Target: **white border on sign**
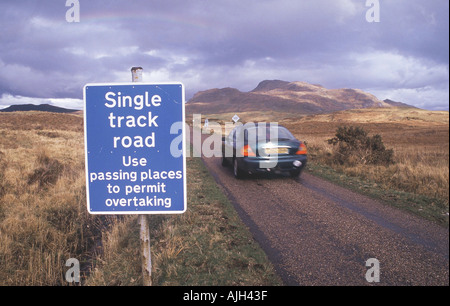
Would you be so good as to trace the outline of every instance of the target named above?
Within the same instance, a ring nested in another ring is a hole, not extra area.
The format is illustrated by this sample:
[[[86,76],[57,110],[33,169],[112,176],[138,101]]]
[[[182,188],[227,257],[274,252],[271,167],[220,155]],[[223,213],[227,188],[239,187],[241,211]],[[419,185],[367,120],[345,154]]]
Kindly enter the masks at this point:
[[[84,126],[85,161],[86,183],[86,190],[87,208],[89,213],[95,215],[131,215],[136,214],[140,215],[145,214],[182,214],[186,212],[187,208],[187,191],[186,150],[185,141],[186,137],[185,120],[185,87],[183,83],[179,82],[138,82],[123,82],[119,83],[88,83],[83,88]],[[182,148],[183,154],[183,192],[184,196],[183,211],[108,211],[96,211],[92,212],[90,209],[89,177],[88,166],[87,131],[86,93],[87,87],[92,87],[99,86],[97,87],[114,86],[131,86],[144,86],[148,85],[152,86],[163,85],[176,85],[181,86],[182,92],[182,130],[183,144]]]

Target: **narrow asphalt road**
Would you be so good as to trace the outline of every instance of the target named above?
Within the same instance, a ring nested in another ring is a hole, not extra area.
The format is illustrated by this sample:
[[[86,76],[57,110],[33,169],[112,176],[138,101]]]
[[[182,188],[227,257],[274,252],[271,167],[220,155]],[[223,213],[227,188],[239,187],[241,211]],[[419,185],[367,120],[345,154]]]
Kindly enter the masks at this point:
[[[233,203],[241,217],[267,254],[286,285],[315,286],[344,285],[449,285],[449,230],[338,186],[307,173],[296,179],[280,176],[259,176],[238,180],[234,178],[231,168],[222,166],[220,158],[203,158],[204,163]],[[365,275],[376,276],[372,273],[376,266],[372,264],[366,266],[366,261],[373,258],[379,262],[379,282],[368,282]]]

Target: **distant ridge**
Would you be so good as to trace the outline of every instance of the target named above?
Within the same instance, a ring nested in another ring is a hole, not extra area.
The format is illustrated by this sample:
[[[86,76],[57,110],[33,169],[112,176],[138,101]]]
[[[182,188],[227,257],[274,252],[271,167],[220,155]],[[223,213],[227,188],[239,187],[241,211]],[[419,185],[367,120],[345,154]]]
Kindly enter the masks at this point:
[[[385,99],[384,102],[390,104],[391,106],[405,108],[417,108],[417,107],[409,105],[405,103],[401,102],[397,102],[389,99]]]
[[[6,112],[27,111],[41,111],[45,112],[64,113],[69,113],[76,112],[79,110],[72,109],[68,109],[47,104],[33,105],[35,104],[24,104],[20,105],[12,105],[4,109],[0,109],[0,112]]]
[[[378,108],[407,107],[413,107],[404,103],[387,100],[383,101],[371,94],[359,89],[328,89],[320,85],[310,84],[306,82],[290,82],[279,80],[264,80],[258,84],[256,88],[248,92],[242,92],[234,88],[211,89],[198,92],[187,102],[186,107],[187,113],[221,113],[236,112],[259,111],[272,111],[304,114],[308,115],[313,114],[331,113],[333,112],[351,109]]]

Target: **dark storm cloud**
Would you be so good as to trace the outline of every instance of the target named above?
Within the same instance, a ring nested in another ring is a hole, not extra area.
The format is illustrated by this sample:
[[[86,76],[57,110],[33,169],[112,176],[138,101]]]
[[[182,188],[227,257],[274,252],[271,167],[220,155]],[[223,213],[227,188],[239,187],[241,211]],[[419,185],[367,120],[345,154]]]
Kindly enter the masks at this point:
[[[6,97],[23,97],[47,99],[82,99],[82,86],[89,82],[114,82],[129,81],[131,77],[129,70],[132,66],[144,66],[144,81],[182,81],[186,86],[188,98],[198,91],[216,87],[235,87],[241,90],[252,90],[262,79],[277,79],[318,83],[330,88],[349,87],[370,90],[382,99],[389,98],[430,108],[443,105],[448,101],[448,0],[412,0],[380,1],[380,23],[367,23],[365,0],[331,0],[299,1],[295,0],[151,1],[138,0],[132,1],[80,1],[80,23],[68,23],[65,18],[68,8],[63,0],[17,1],[1,0],[0,8],[0,104],[7,105]]]

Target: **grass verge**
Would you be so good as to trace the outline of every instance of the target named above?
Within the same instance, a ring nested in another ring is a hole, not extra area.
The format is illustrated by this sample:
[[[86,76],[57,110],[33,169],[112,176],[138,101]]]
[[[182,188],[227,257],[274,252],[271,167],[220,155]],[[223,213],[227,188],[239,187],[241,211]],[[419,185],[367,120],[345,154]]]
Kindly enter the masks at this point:
[[[264,252],[253,238],[247,227],[243,224],[233,207],[209,173],[200,158],[187,158],[188,209],[186,213],[179,215],[150,215],[149,220],[151,229],[152,283],[157,286],[214,286],[237,285],[253,286],[266,285],[283,285]],[[104,254],[97,259],[97,265],[92,275],[87,281],[87,285],[142,285],[139,239],[139,228],[136,216],[128,216],[116,224],[104,238]]]
[[[429,197],[427,196],[404,191],[383,188],[375,182],[359,177],[354,177],[338,171],[329,166],[324,165],[316,162],[309,162],[307,169],[308,172],[316,176],[323,178],[336,184],[375,199],[381,200],[387,204],[409,212],[446,227],[449,228],[448,204],[442,199]]]

